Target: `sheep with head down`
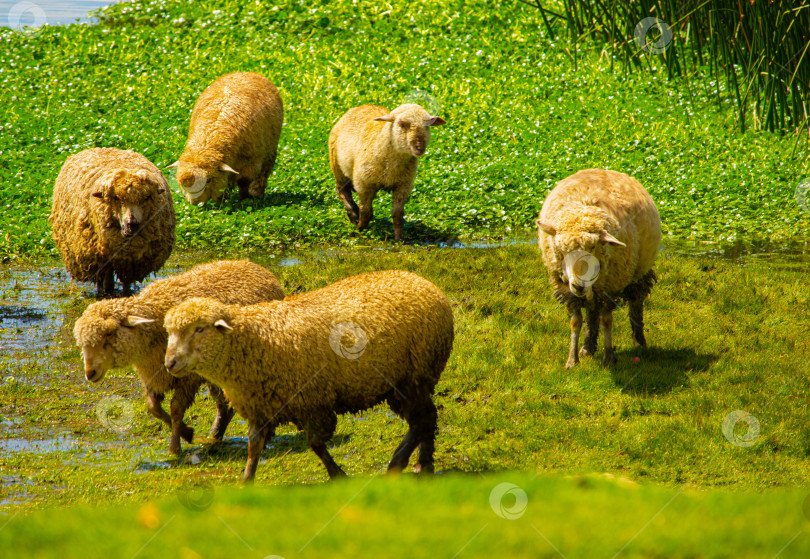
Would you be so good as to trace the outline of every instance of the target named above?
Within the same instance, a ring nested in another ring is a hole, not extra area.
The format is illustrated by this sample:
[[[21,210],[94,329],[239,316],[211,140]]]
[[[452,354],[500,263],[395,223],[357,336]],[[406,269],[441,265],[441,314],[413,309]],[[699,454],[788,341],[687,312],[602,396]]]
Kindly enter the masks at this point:
[[[172,199],[165,177],[149,160],[134,151],[109,148],[92,148],[71,156],[65,162],[56,180],[50,217],[54,239],[68,272],[76,281],[95,281],[99,298],[113,294],[115,275],[122,282],[124,294],[128,294],[132,283],[140,281],[160,269],[171,253],[175,242],[175,215]]]
[[[430,127],[445,124],[445,120],[437,116],[431,116],[418,104],[404,104],[391,111],[379,106],[365,105],[351,109],[334,125],[329,138],[329,153],[330,165],[337,184],[337,193],[343,203],[351,222],[361,230],[365,229],[373,217],[373,200],[380,189],[392,192],[392,211],[395,240],[400,242],[403,238],[404,206],[413,188],[419,158],[424,155],[430,140]],[[352,191],[358,193],[359,205],[353,200]]]
[[[646,346],[643,321],[643,304],[657,278],[652,269],[661,239],[660,217],[652,198],[637,180],[620,172],[587,168],[560,181],[544,200],[538,221],[538,241],[556,299],[567,306],[570,313],[571,334],[567,368],[575,366],[579,360],[577,352],[584,308],[587,314],[585,339],[580,354],[589,355],[595,354],[600,322],[604,333],[604,351],[603,364],[613,364],[615,360],[612,338],[612,313],[621,299],[628,302],[633,341],[638,346]]]

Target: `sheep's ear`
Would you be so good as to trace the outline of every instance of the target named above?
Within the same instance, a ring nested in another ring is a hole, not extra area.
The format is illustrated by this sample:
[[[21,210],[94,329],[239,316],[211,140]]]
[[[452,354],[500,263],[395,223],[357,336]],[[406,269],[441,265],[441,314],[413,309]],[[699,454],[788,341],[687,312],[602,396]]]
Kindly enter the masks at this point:
[[[96,191],[92,193],[92,196],[103,200],[104,196],[103,192],[99,191]]]
[[[221,163],[220,166],[220,170],[232,173],[239,175],[239,173],[231,167],[225,163]]]
[[[429,121],[428,126],[438,126],[446,124],[446,121],[442,118],[438,116],[432,116]]]
[[[214,324],[214,325],[220,332],[225,333],[233,330],[233,329],[225,320],[221,319],[218,319]]]
[[[556,229],[552,226],[544,223],[539,219],[535,220],[535,225],[541,230],[548,235],[552,236],[556,236]]]
[[[128,315],[123,321],[123,325],[127,327],[134,327],[142,324],[153,323],[157,320],[132,315]]]
[[[392,115],[388,114],[383,116],[377,117],[373,120],[378,121],[389,122],[393,122],[396,120],[395,119]]]
[[[179,160],[172,164],[166,167],[166,168],[170,169],[173,168],[177,168],[179,165]]]
[[[614,237],[609,233],[605,230],[600,231],[600,241],[607,243],[616,245],[622,247],[626,247],[626,245]]]

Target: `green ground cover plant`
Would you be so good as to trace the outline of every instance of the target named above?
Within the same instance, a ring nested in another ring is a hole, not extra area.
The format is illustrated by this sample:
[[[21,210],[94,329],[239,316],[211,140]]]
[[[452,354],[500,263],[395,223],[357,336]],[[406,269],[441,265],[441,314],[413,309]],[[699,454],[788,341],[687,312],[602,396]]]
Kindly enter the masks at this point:
[[[406,207],[406,241],[420,243],[464,239],[511,238],[529,229],[547,192],[559,180],[581,168],[605,167],[633,174],[649,189],[661,212],[666,235],[713,241],[804,241],[809,217],[801,183],[807,173],[807,138],[764,133],[737,133],[733,100],[722,91],[720,105],[699,101],[681,84],[668,80],[665,68],[652,57],[649,70],[625,76],[614,70],[611,56],[596,49],[572,52],[561,23],[559,39],[550,35],[538,10],[517,2],[495,7],[484,1],[460,2],[273,2],[138,0],[110,6],[101,13],[99,24],[44,28],[29,34],[0,29],[0,257],[55,255],[47,219],[54,180],[67,155],[98,146],[135,149],[163,168],[177,159],[184,145],[191,109],[198,94],[217,77],[231,71],[255,71],[270,77],[280,88],[286,109],[278,162],[265,199],[238,202],[235,195],[220,206],[190,207],[177,194],[178,250],[244,249],[379,242],[391,237],[390,196],[377,199],[374,227],[361,237],[353,231],[337,198],[327,160],[327,136],[333,124],[348,108],[369,102],[392,107],[412,98],[433,106],[448,122],[434,137],[418,173],[416,189]]]

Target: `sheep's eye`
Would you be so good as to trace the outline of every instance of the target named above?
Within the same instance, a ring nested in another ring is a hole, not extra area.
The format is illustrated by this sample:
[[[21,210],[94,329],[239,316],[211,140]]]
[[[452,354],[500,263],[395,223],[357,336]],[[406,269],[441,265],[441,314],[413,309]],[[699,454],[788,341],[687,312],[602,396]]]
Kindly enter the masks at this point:
[[[405,128],[409,127],[409,123],[407,122],[401,122],[399,123],[400,127]]]
[[[119,201],[119,198],[115,195],[111,195],[110,198],[111,201]]]
[[[195,329],[195,334],[201,333],[204,329],[204,327],[202,326],[200,326]]]

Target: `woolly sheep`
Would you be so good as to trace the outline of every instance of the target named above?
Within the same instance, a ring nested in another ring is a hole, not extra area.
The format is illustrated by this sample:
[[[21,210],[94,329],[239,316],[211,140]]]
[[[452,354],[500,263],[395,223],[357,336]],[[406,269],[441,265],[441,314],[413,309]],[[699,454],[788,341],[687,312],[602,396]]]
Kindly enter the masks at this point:
[[[559,182],[544,201],[538,220],[538,241],[546,267],[549,271],[555,298],[566,305],[570,313],[571,340],[566,368],[570,368],[578,363],[577,349],[582,321],[581,308],[587,311],[586,335],[580,355],[593,355],[596,350],[600,320],[603,329],[605,350],[602,364],[616,363],[612,342],[612,312],[620,298],[628,301],[633,340],[636,346],[647,346],[643,331],[643,304],[657,278],[652,269],[661,239],[660,218],[653,200],[640,183],[630,176],[616,171],[590,169],[580,171]]]
[[[78,320],[74,329],[74,336],[82,351],[86,379],[98,383],[108,370],[133,365],[146,390],[147,406],[151,414],[171,427],[170,452],[180,453],[180,437],[191,443],[194,431],[183,422],[186,409],[191,406],[204,379],[193,374],[179,380],[169,374],[163,366],[167,337],[163,324],[164,314],[173,306],[188,298],[196,296],[214,297],[228,303],[247,304],[284,298],[282,288],[272,273],[260,266],[247,261],[220,261],[196,266],[181,274],[153,282],[134,297],[101,301],[89,306]],[[217,386],[209,385],[212,396],[217,399],[217,414],[209,435],[217,440],[221,439],[233,414]],[[174,390],[170,406],[171,416],[161,406],[165,393]]]
[[[95,281],[100,298],[113,292],[115,275],[121,281],[125,295],[130,292],[131,283],[140,281],[160,269],[171,253],[175,242],[175,213],[168,185],[160,170],[139,153],[109,148],[93,148],[71,156],[65,162],[56,180],[50,217],[54,239],[68,272],[76,281]]]
[[[404,104],[390,112],[381,106],[365,105],[351,109],[339,120],[330,133],[329,142],[330,165],[337,184],[337,193],[344,205],[351,223],[357,224],[359,230],[365,229],[373,217],[373,201],[379,189],[392,192],[392,210],[395,240],[401,242],[404,216],[404,206],[412,190],[419,157],[425,154],[430,138],[430,127],[445,124],[445,120],[437,116],[431,116],[417,104]],[[359,209],[352,196],[353,189],[358,194]]]
[[[198,98],[192,113],[188,139],[183,154],[171,167],[177,167],[177,179],[187,200],[193,204],[201,204],[211,199],[218,203],[234,182],[238,185],[240,199],[264,196],[268,178],[274,167],[283,117],[282,99],[272,81],[256,73],[232,73],[221,77],[209,86]]]
[[[169,311],[164,321],[169,337],[165,367],[174,375],[181,376],[193,372],[221,386],[234,408],[249,423],[249,451],[243,481],[253,480],[261,451],[279,424],[291,422],[306,433],[309,445],[325,466],[330,478],[345,475],[325,447],[336,427],[336,414],[355,413],[386,401],[392,410],[407,421],[410,428],[388,464],[390,473],[404,470],[414,449],[419,446],[417,472],[432,472],[437,413],[431,397],[453,347],[453,315],[447,298],[434,284],[414,274],[397,270],[359,274],[309,293],[287,297],[282,301],[246,306],[227,306],[210,299],[191,299]]]

